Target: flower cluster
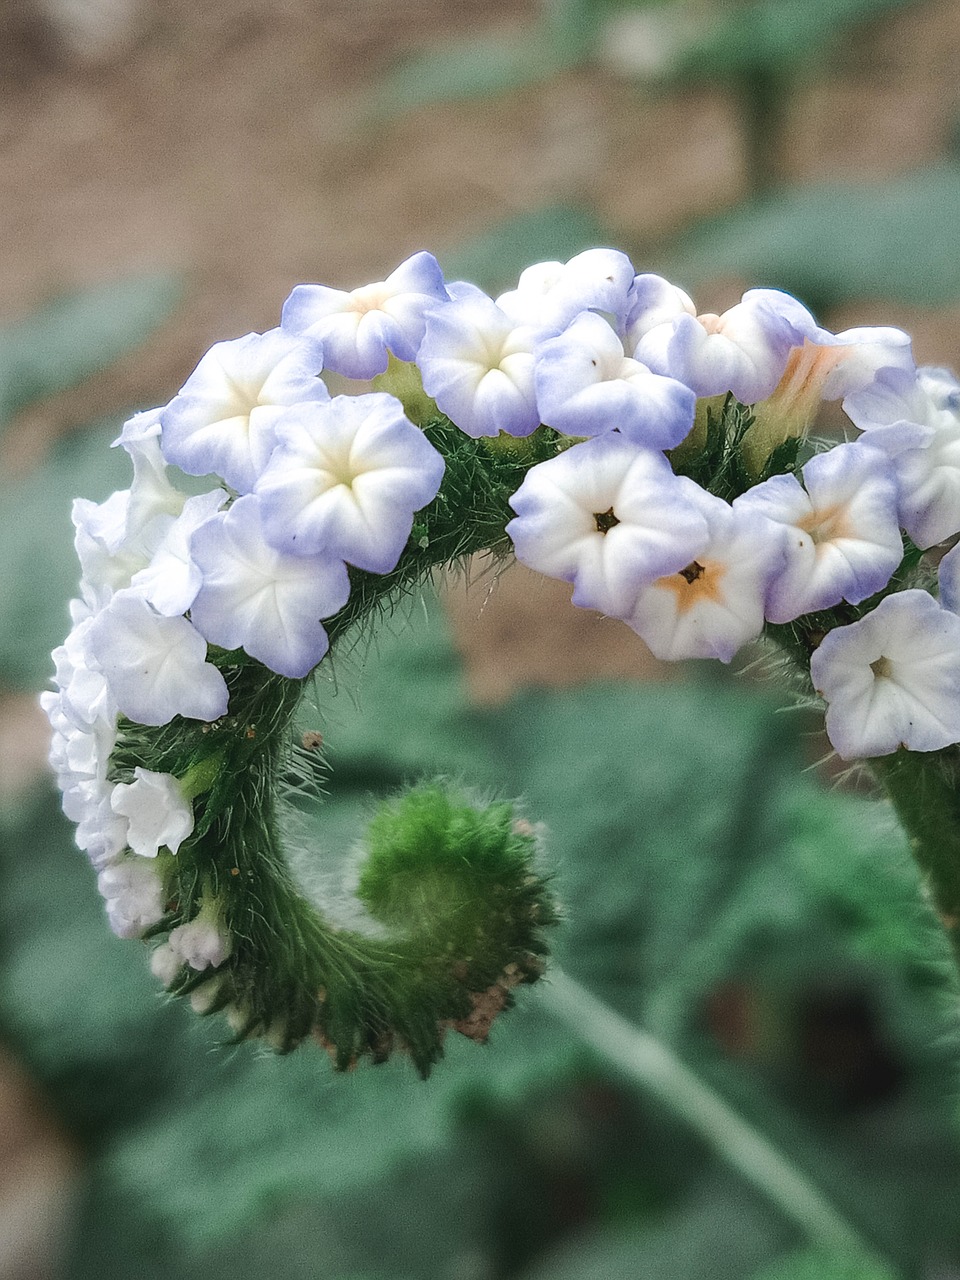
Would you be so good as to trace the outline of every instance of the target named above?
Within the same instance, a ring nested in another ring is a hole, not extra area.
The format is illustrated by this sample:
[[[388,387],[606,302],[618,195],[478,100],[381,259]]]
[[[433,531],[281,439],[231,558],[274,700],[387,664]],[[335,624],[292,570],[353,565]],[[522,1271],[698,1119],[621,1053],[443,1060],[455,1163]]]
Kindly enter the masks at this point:
[[[51,755],[67,814],[77,825],[77,842],[96,866],[111,925],[120,936],[138,936],[165,917],[169,893],[167,863],[195,828],[190,779],[137,766],[129,780],[120,780],[112,760],[120,718],[146,726],[165,726],[178,717],[209,724],[228,714],[229,652],[239,651],[282,676],[297,680],[311,672],[329,648],[322,621],[339,612],[351,594],[351,567],[383,574],[394,567],[411,531],[414,513],[437,495],[445,462],[390,394],[331,397],[322,381],[323,349],[317,338],[279,328],[213,346],[169,405],[131,418],[115,443],[132,457],[132,485],[99,505],[78,498],[74,505],[75,544],[82,571],[79,597],[71,603],[72,630],[54,654],[56,690],[41,697],[54,731]],[[166,951],[196,969],[223,962],[230,941],[218,935],[212,908],[201,931],[172,931]],[[171,466],[207,482],[191,496],[171,479]],[[210,646],[227,653],[213,662]],[[183,941],[202,934],[204,945]]]
[[[960,385],[945,371],[916,368],[907,334],[884,327],[831,333],[785,292],[754,288],[724,314],[700,313],[684,291],[611,249],[591,249],[567,261],[538,263],[496,299],[467,282],[446,282],[433,256],[418,252],[384,280],[348,292],[310,283],[293,289],[276,329],[213,345],[169,405],[131,418],[117,441],[133,461],[132,486],[98,505],[77,499],[73,518],[82,578],[68,637],[54,655],[57,688],[42,698],[54,731],[51,758],[78,841],[95,865],[112,926],[122,937],[167,930],[153,967],[171,985],[184,971],[221,967],[235,954],[228,920],[213,877],[185,919],[174,903],[178,851],[195,843],[196,798],[217,792],[209,758],[175,772],[116,751],[127,727],[192,722],[204,733],[237,711],[231,680],[250,665],[301,682],[328,652],[327,622],[355,600],[360,580],[419,576],[453,554],[413,527],[439,505],[457,527],[501,530],[485,544],[572,585],[574,603],[623,620],[663,659],[732,657],[765,632],[808,660],[812,687],[826,700],[829,739],[844,758],[933,751],[960,742],[960,550],[943,557],[938,591],[921,554],[960,534]],[[810,437],[824,401],[841,401],[849,439],[831,446]],[[376,383],[331,397],[322,373]],[[469,444],[472,473],[453,475],[463,449]],[[200,479],[187,490],[169,468]]]

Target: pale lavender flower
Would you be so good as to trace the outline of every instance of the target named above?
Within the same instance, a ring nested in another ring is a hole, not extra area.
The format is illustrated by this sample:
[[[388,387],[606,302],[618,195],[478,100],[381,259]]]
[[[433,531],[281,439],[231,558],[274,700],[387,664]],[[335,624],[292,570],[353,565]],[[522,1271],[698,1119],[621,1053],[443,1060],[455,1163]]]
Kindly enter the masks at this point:
[[[636,276],[631,284],[625,321],[624,348],[631,351],[635,350],[642,337],[647,333],[661,325],[672,323],[684,315],[696,317],[696,308],[688,294],[662,277],[651,273],[643,273]]]
[[[172,930],[168,939],[168,944],[180,962],[195,970],[220,967],[229,956],[232,948],[230,935],[224,930],[215,910],[205,906],[194,919]]]
[[[766,606],[766,618],[776,623],[786,623],[806,613],[831,607],[843,600],[856,604],[884,588],[902,558],[903,550],[897,515],[897,486],[889,461],[879,451],[845,443],[811,459],[803,468],[803,486],[795,475],[776,475],[735,500],[735,509],[757,511],[784,528],[785,568],[772,580]]]
[[[278,431],[279,445],[257,485],[265,539],[278,551],[301,556],[324,555],[381,574],[394,568],[411,532],[414,513],[437,496],[444,470],[444,461],[419,428],[408,421],[398,400],[382,392],[334,399],[327,404],[301,405],[289,411]]]
[[[960,741],[960,618],[921,590],[908,590],[885,597],[876,608],[855,623],[829,631],[811,658],[811,674],[816,691],[827,701],[826,728],[832,745],[843,759],[866,758],[889,754],[901,748],[914,751],[934,751]]]
[[[785,564],[781,529],[759,513],[734,509],[720,499],[697,488],[696,505],[708,524],[709,537],[688,564],[678,571],[662,577],[640,592],[633,614],[625,620],[643,638],[656,657],[668,660],[711,657],[728,663],[742,646],[760,635],[764,622],[764,607],[770,583]]]
[[[594,436],[615,429],[635,443],[657,449],[667,449],[678,445],[693,427],[696,399],[694,393],[680,382],[652,373],[645,365],[625,356],[622,341],[604,318],[593,312],[582,312],[562,334],[541,343],[536,353],[535,382],[540,419],[547,425],[572,436]]]
[[[120,712],[141,724],[162,725],[177,715],[211,722],[226,713],[229,693],[220,671],[205,661],[206,641],[185,617],[162,618],[132,589],[118,592],[90,626],[90,647]]]
[[[307,335],[322,342],[326,367],[350,378],[369,379],[387,369],[389,351],[402,361],[414,361],[423,335],[426,310],[448,300],[439,264],[433,255],[422,251],[410,257],[385,279],[348,292],[316,284],[297,285],[283,306],[281,326],[286,332]]]
[[[193,536],[191,551],[203,580],[190,614],[194,626],[209,641],[228,649],[241,648],[272,670],[292,678],[304,677],[320,660],[328,649],[328,638],[320,620],[336,613],[348,600],[350,585],[345,563],[336,557],[291,555],[277,550],[264,540],[258,499],[251,494],[237,500],[227,512],[205,523]]]
[[[862,442],[876,448],[891,458],[900,489],[899,505],[900,523],[919,548],[926,549],[960,532],[960,412],[955,401],[959,390],[955,381],[939,369],[911,371],[891,368],[882,372],[871,386],[846,398],[843,407],[854,423],[864,431]]]
[[[601,312],[609,316],[618,327],[625,319],[635,270],[628,257],[620,251],[606,248],[584,250],[566,262],[544,262],[532,265],[522,272],[516,289],[505,292],[496,299],[498,307],[510,317],[514,325],[532,328],[545,333],[559,333],[579,314],[586,310]]]
[[[475,290],[429,313],[418,359],[425,391],[460,429],[472,437],[495,436],[502,432],[519,437],[529,435],[540,423],[534,383],[534,352],[540,332],[528,326],[520,326],[487,296]]]
[[[323,366],[323,350],[318,340],[277,329],[215,344],[208,350],[177,396],[161,413],[163,455],[190,475],[217,474],[239,493],[249,492],[268,461],[275,443],[274,427],[287,406],[305,401],[324,402],[330,397],[318,375]]]
[[[688,564],[708,541],[708,524],[696,506],[698,487],[691,481],[675,476],[663,455],[639,447],[614,432],[577,445],[554,458],[532,467],[509,503],[518,515],[505,526],[520,561],[533,569],[574,584],[573,603],[619,617],[631,614],[640,590],[649,583]]]
[[[941,560],[938,567],[939,598],[943,607],[960,616],[960,543],[957,543]]]
[[[722,314],[690,314],[680,291],[672,301],[664,288],[650,289],[646,304],[654,314],[668,316],[659,323],[650,325],[643,305],[634,306],[628,335],[640,335],[633,355],[656,372],[682,380],[701,397],[731,393],[745,405],[764,401],[777,393],[776,415],[795,418],[802,427],[821,399],[838,399],[869,384],[879,369],[889,366],[913,367],[909,337],[898,329],[862,328],[835,335],[818,325],[809,311],[791,295],[766,288],[747,291],[740,302]],[[798,433],[795,426],[783,435]],[[669,318],[671,305],[678,310]]]
[[[167,528],[148,565],[133,574],[130,585],[162,616],[182,615],[190,608],[201,585],[202,576],[190,553],[190,540],[194,532],[221,509],[228,496],[225,490],[217,488],[187,499],[180,514]]]
[[[731,393],[744,404],[752,404],[771,394],[782,377],[790,350],[803,344],[805,338],[819,329],[809,312],[791,296],[774,290],[748,290],[741,302],[720,315],[709,313],[693,316],[685,308],[674,317],[644,330],[633,355],[656,372],[675,378],[692,388],[699,397]],[[643,311],[633,317],[632,333],[645,329]]]

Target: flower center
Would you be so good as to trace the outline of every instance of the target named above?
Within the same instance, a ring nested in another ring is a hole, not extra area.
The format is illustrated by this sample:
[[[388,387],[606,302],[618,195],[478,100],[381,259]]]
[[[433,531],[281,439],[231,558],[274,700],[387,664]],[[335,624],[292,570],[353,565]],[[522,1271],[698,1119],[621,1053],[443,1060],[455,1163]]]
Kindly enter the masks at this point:
[[[813,542],[818,545],[827,542],[850,536],[850,531],[846,506],[842,504],[836,504],[832,506],[812,512],[798,521],[798,526],[810,535]]]
[[[620,523],[619,518],[615,515],[612,505],[607,511],[594,513],[593,517],[595,521],[596,528],[600,533],[605,535],[611,529]]]
[[[696,318],[707,334],[713,335],[714,334],[722,333],[724,328],[724,322],[723,317],[716,313],[700,313]]]
[[[383,303],[389,298],[390,293],[384,282],[378,282],[353,291],[350,296],[349,310],[362,315],[372,311],[382,309]]]
[[[875,678],[891,678],[893,671],[892,662],[886,657],[882,655],[878,659],[871,663],[870,666]]]
[[[675,595],[678,612],[683,613],[703,602],[720,603],[723,599],[721,584],[727,567],[721,562],[709,562],[703,563],[695,560],[675,574],[665,576],[657,580],[654,585],[672,591]]]

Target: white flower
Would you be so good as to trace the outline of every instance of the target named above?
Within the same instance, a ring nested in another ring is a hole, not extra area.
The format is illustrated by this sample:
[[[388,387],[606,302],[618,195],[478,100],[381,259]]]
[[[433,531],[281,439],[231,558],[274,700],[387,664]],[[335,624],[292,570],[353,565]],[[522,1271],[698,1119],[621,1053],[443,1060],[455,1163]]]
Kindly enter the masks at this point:
[[[75,531],[74,545],[81,568],[82,576],[80,587],[84,601],[94,613],[107,605],[115,592],[129,586],[132,576],[149,562],[142,545],[130,545],[126,540],[127,513],[129,508],[130,490],[116,492],[101,504],[80,498],[73,500],[71,516]],[[162,537],[162,531],[156,527],[157,541]]]
[[[64,815],[77,824],[74,835],[76,846],[84,852],[95,869],[99,870],[118,861],[127,847],[127,820],[120,815],[115,814],[110,806],[114,785],[94,779],[77,783],[63,794]]]
[[[785,567],[771,582],[765,616],[778,624],[841,602],[858,603],[885,587],[904,553],[897,518],[897,486],[889,462],[880,452],[855,444],[843,444],[811,459],[802,470],[804,488],[795,475],[778,475],[751,489],[734,502],[736,509],[756,511],[784,527]]]
[[[943,607],[960,616],[960,543],[957,543],[942,559],[938,567],[939,598]]]
[[[916,373],[894,368],[883,371],[870,387],[846,398],[843,407],[854,423],[864,431],[862,442],[884,452],[892,460],[900,489],[899,510],[901,524],[919,548],[927,549],[960,531],[960,411],[956,403],[957,384],[948,380],[941,370],[920,369]]]
[[[320,661],[328,647],[327,635],[319,621],[336,613],[348,600],[350,585],[345,563],[336,557],[288,555],[265,543],[261,524],[259,499],[250,494],[237,500],[227,513],[206,523],[193,535],[192,552],[204,580],[191,609],[191,621],[206,639],[227,649],[241,648],[279,674],[295,678],[304,676]]]
[[[540,423],[534,384],[534,350],[540,332],[517,322],[479,290],[473,290],[428,314],[425,333],[418,358],[425,391],[460,429],[472,437],[495,436],[501,432],[518,437],[529,435]]]
[[[448,300],[441,270],[434,256],[420,251],[399,266],[384,280],[347,292],[315,284],[297,285],[283,306],[281,327],[290,333],[304,334],[321,342],[327,367],[350,378],[369,379],[387,369],[389,351],[402,361],[414,361],[424,332],[424,318],[426,310]]]
[[[62,645],[51,653],[55,666],[55,680],[60,692],[59,710],[78,728],[86,730],[103,722],[115,723],[117,711],[106,681],[92,654],[89,642],[93,616],[84,619],[72,628]]]
[[[603,317],[590,311],[580,314],[561,335],[544,341],[537,350],[535,370],[536,395],[540,418],[547,425],[572,436],[594,436],[613,429],[637,443],[656,449],[668,449],[680,444],[693,426],[696,398],[692,390],[673,379],[654,374],[638,361],[625,357],[621,340]]]
[[[305,401],[323,402],[330,397],[318,375],[323,366],[321,344],[313,338],[274,329],[263,334],[251,333],[232,341],[217,343],[207,351],[177,397],[161,412],[163,456],[191,475],[218,474],[239,493],[249,492],[268,461],[275,443],[274,427],[287,406]]]
[[[103,503],[97,504],[85,499],[76,499],[73,504],[72,519],[76,530],[75,547],[83,574],[81,589],[87,606],[95,612],[104,607],[115,592],[128,586],[133,576],[147,565],[187,501],[186,495],[170,483],[158,441],[159,426],[154,412],[137,416],[128,423],[118,440],[130,454],[134,465],[134,481],[129,489],[115,492]]]
[[[175,715],[208,721],[215,720],[226,713],[229,695],[222,675],[213,665],[205,662],[206,641],[184,617],[162,618],[133,590],[120,591],[94,620],[90,630],[90,646],[121,713],[142,724],[159,725],[168,723]]]
[[[543,262],[530,266],[522,272],[516,289],[505,292],[496,299],[497,306],[509,316],[515,326],[531,327],[546,333],[560,333],[581,311],[592,310],[609,315],[618,326],[624,321],[634,277],[634,269],[628,257],[620,251],[606,248],[593,248],[579,253],[565,263]]]
[[[280,444],[257,485],[265,538],[275,549],[292,555],[337,557],[363,569],[384,574],[395,566],[411,531],[414,513],[437,496],[444,470],[444,461],[419,429],[407,420],[399,401],[383,392],[357,396],[340,396],[325,404],[300,405],[289,411],[278,430]]]
[[[231,939],[221,926],[215,912],[205,906],[196,918],[172,930],[167,941],[182,965],[186,964],[196,970],[220,967],[229,956],[231,949]]]
[[[152,528],[158,516],[176,517],[180,512],[187,496],[170,481],[160,445],[162,409],[154,409],[136,415],[127,422],[114,444],[122,446],[130,456],[134,470],[126,516],[125,540],[127,545],[149,555],[157,540]]]
[[[155,863],[131,858],[102,869],[98,876],[98,888],[105,902],[108,917],[113,933],[122,938],[138,938],[150,926],[159,922],[164,915],[165,895],[164,882]]]
[[[636,276],[630,287],[625,325],[625,349],[634,350],[644,335],[659,326],[671,323],[683,315],[696,316],[696,308],[688,294],[662,277],[651,273],[643,273]]]
[[[178,779],[170,774],[156,772],[137,766],[134,771],[135,781],[129,784],[119,783],[115,785],[110,801],[113,812],[128,819],[128,844],[135,854],[145,857],[156,857],[163,846],[175,854],[194,828],[193,805],[185,798]]]
[[[783,568],[782,530],[762,515],[732,508],[718,498],[698,489],[695,496],[697,507],[706,520],[710,538],[690,562],[679,571],[662,577],[640,592],[634,612],[626,621],[643,638],[657,658],[669,660],[709,656],[728,663],[742,645],[760,636],[764,621],[764,606],[771,579]]]
[[[632,613],[640,589],[662,575],[684,567],[708,542],[708,524],[696,505],[697,485],[675,476],[663,455],[639,447],[614,432],[578,445],[530,469],[510,504],[518,516],[506,526],[519,560],[531,568],[574,584],[573,602],[617,617]]]
[[[131,586],[162,616],[180,616],[190,608],[201,585],[202,575],[190,554],[190,540],[193,533],[219,510],[227,499],[227,492],[218,488],[187,499],[180,514],[168,527],[148,565],[132,575]]]
[[[885,597],[875,609],[853,624],[830,631],[811,658],[811,674],[815,688],[827,703],[826,728],[831,743],[843,759],[864,758],[889,754],[902,747],[914,751],[934,751],[960,741],[960,617],[942,607],[922,590],[910,590]]]
[[[805,337],[819,329],[809,312],[791,296],[774,290],[748,290],[741,302],[720,315],[706,313],[695,316],[687,311],[681,294],[675,301],[678,314],[648,328],[643,310],[635,310],[630,333],[641,332],[633,356],[655,372],[675,378],[692,388],[698,396],[710,396],[732,392],[743,404],[752,404],[771,394],[782,377],[790,350],[803,344]],[[664,308],[660,290],[653,297],[658,313]]]
[[[629,338],[639,334],[634,356],[656,372],[679,379],[703,397],[732,392],[740,402],[751,405],[775,396],[768,415],[795,419],[801,426],[782,431],[782,438],[807,425],[820,399],[836,399],[868,385],[881,367],[894,366],[913,368],[909,337],[899,329],[862,328],[835,335],[819,326],[809,311],[792,296],[778,290],[756,289],[747,291],[740,302],[722,314],[691,314],[681,290],[671,296],[658,277],[647,277],[648,287],[641,289],[638,276],[628,330]],[[658,324],[649,321],[664,316]]]

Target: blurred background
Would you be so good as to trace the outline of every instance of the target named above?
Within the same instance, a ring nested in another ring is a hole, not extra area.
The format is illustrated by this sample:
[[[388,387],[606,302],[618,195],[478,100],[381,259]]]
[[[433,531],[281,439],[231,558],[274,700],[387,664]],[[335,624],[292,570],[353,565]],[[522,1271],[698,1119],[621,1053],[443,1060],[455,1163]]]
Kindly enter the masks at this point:
[[[159,1001],[139,949],[110,939],[88,874],[43,778],[47,732],[35,705],[76,579],[68,515],[73,495],[101,499],[129,479],[107,443],[130,410],[168,401],[212,341],[272,327],[294,282],[352,287],[382,277],[414,250],[432,249],[448,273],[499,291],[528,263],[610,243],[694,293],[700,310],[722,310],[753,284],[791,289],[833,329],[879,322],[909,329],[920,362],[960,365],[960,5],[954,0],[425,0],[217,0],[0,0],[0,1076],[0,1278],[227,1274],[380,1278],[875,1277],[820,1255],[673,1115],[625,1080],[533,990],[484,1052],[456,1049],[425,1086],[399,1063],[343,1082],[309,1049],[278,1063],[241,1050],[212,1055],[218,1033]],[[531,816],[547,820],[570,920],[557,947],[563,962],[620,1012],[655,1030],[820,1181],[897,1275],[960,1276],[954,1003],[901,843],[861,798],[824,794],[800,768],[825,750],[802,717],[773,717],[769,687],[712,670],[662,668],[628,629],[570,608],[567,589],[511,569],[495,579],[479,565],[368,657],[357,703],[331,712],[334,761],[347,781],[332,793],[324,830],[356,835],[368,796],[423,768],[455,769],[528,800]]]

